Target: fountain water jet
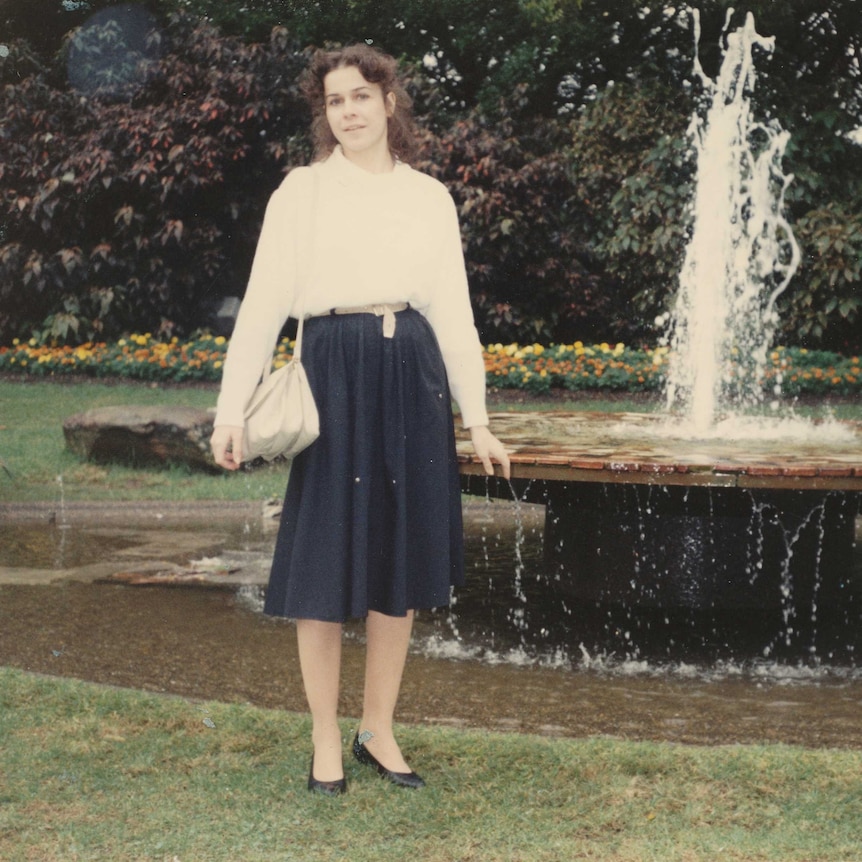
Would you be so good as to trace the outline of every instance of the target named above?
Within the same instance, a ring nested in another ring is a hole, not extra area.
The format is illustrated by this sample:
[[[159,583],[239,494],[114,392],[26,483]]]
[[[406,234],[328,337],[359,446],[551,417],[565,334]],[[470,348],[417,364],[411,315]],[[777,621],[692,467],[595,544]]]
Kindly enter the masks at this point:
[[[754,48],[771,52],[775,41],[757,35],[750,12],[743,27],[728,36],[727,48],[717,81],[707,78],[697,60],[695,68],[710,102],[704,119],[695,112],[689,129],[697,155],[697,178],[693,206],[692,232],[682,267],[670,341],[673,357],[666,394],[670,411],[681,405],[695,434],[711,429],[724,401],[741,408],[762,401],[762,381],[769,348],[778,320],[774,304],[794,275],[801,257],[793,233],[783,214],[785,190],[793,178],[782,173],[781,162],[789,136],[778,124],[753,122],[749,97],[755,86]],[[695,10],[696,45],[699,40],[698,18]]]
[[[754,84],[752,49],[771,51],[772,42],[757,35],[750,14],[742,28],[727,36],[728,48],[716,83],[694,67],[712,101],[705,119],[695,118],[691,126],[699,159],[692,239],[681,271],[678,310],[669,334],[676,356],[667,397],[671,411],[688,410],[688,417],[633,414],[498,414],[493,417],[497,432],[512,449],[513,481],[486,480],[481,467],[464,453],[461,466],[466,492],[545,504],[545,573],[537,581],[518,572],[519,594],[512,599],[521,606],[523,583],[559,592],[559,607],[581,615],[607,616],[607,643],[593,646],[638,655],[640,637],[657,642],[660,650],[684,650],[684,643],[746,644],[758,654],[834,655],[838,630],[861,623],[862,584],[853,571],[854,528],[862,489],[862,423],[764,423],[730,413],[763,403],[761,376],[777,321],[774,305],[795,271],[800,254],[782,211],[787,183],[780,162],[788,137],[777,125],[751,122],[749,96]]]

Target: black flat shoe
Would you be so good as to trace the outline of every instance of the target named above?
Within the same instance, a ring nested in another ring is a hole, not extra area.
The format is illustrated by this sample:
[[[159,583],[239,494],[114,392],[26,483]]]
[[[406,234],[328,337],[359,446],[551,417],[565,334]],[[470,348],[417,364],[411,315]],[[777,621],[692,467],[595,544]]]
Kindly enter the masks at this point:
[[[308,779],[308,790],[315,793],[328,796],[338,796],[347,792],[347,783],[345,778],[335,781],[320,781],[314,778],[313,774],[314,760],[313,755],[312,756]]]
[[[402,773],[394,772],[385,768],[367,749],[365,743],[374,736],[369,731],[365,731],[361,734],[357,733],[353,743],[353,753],[356,760],[363,764],[373,767],[382,778],[386,779],[396,786],[411,789],[419,789],[426,786],[425,782],[416,772]]]

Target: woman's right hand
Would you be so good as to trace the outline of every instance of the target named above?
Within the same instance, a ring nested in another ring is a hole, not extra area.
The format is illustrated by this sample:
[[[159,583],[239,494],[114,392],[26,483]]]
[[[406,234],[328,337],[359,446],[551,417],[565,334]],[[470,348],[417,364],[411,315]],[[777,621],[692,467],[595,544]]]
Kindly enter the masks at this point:
[[[243,460],[242,451],[244,428],[237,426],[219,425],[214,428],[210,443],[213,456],[216,463],[223,468],[230,470],[238,470]]]

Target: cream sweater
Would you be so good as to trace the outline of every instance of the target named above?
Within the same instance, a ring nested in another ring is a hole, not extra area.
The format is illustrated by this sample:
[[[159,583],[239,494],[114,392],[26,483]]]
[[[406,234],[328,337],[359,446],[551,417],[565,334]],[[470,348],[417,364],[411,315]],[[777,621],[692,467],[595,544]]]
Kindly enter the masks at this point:
[[[438,339],[454,399],[458,403],[465,427],[487,424],[484,362],[470,304],[456,209],[447,189],[434,179],[401,163],[389,174],[371,174],[352,164],[337,147],[326,161],[291,171],[269,201],[246,292],[228,349],[214,424],[243,426],[243,412],[288,315],[298,316],[304,298],[305,314],[321,313],[331,308],[407,301],[427,318]],[[319,177],[316,213],[311,225],[311,171]]]

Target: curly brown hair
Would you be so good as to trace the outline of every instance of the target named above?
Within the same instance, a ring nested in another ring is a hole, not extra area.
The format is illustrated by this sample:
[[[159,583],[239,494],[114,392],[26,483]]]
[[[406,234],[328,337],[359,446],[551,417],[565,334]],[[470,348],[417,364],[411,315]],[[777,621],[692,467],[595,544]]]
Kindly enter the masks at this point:
[[[311,130],[313,139],[315,160],[326,159],[337,144],[326,117],[324,79],[334,69],[355,66],[366,80],[381,87],[384,98],[391,93],[395,96],[395,108],[388,121],[388,143],[390,151],[401,161],[409,164],[415,156],[417,145],[417,135],[412,114],[412,101],[400,80],[397,61],[391,56],[376,48],[361,42],[334,50],[317,50],[300,81],[301,90],[310,107],[312,114]]]

